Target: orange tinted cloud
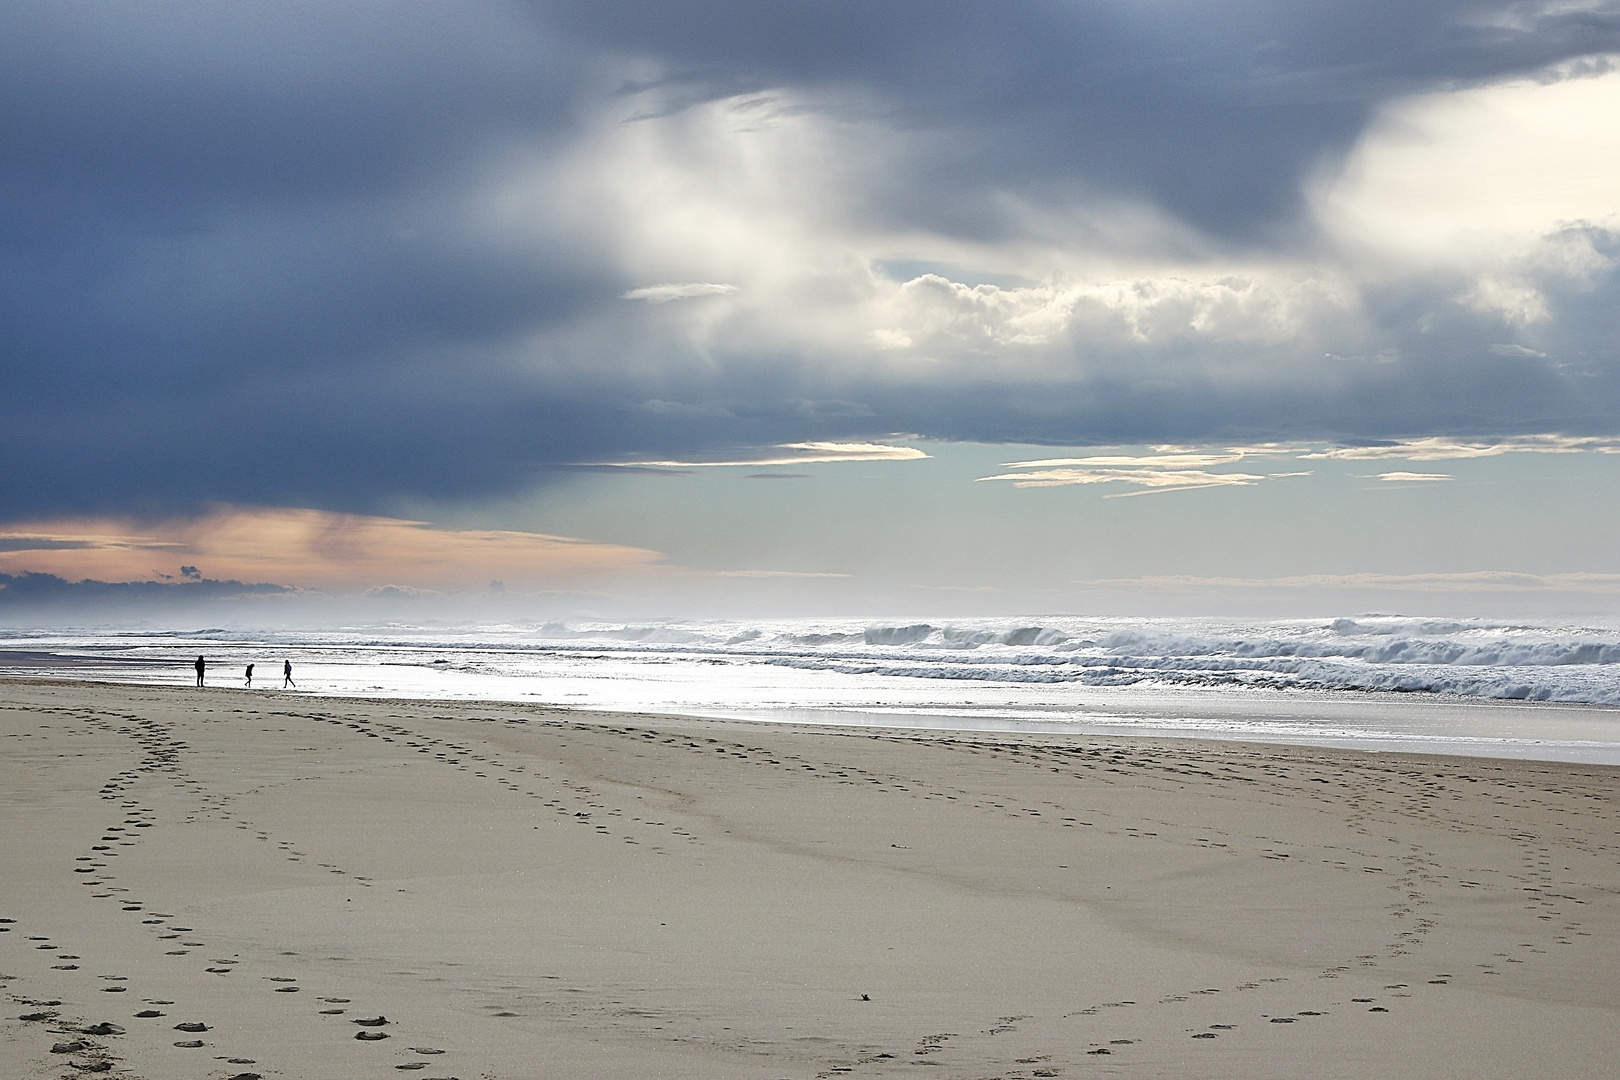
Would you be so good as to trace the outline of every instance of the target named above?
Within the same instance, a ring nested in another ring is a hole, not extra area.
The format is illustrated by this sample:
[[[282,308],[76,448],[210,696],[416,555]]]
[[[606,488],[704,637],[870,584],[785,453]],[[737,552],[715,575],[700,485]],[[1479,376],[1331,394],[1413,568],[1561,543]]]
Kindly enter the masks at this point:
[[[0,573],[44,572],[75,580],[86,578],[115,581],[181,578],[181,566],[194,567],[203,577],[344,589],[389,584],[431,588],[482,587],[494,578],[517,587],[571,587],[628,573],[657,569],[663,556],[650,550],[537,533],[499,530],[447,530],[416,521],[288,508],[221,507],[204,516],[153,523],[114,519],[74,519],[25,523],[0,530]]]

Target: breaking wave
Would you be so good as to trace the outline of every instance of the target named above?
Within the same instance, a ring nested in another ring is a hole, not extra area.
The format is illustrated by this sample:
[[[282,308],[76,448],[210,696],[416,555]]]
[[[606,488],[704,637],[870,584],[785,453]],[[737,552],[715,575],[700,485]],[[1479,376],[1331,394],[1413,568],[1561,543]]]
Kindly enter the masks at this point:
[[[991,619],[928,621],[793,620],[742,622],[557,623],[480,629],[453,643],[459,647],[579,654],[583,646],[606,655],[778,666],[867,677],[1108,686],[1136,685],[1436,693],[1502,699],[1620,704],[1620,631],[1615,628],[1369,615],[1338,619],[1240,622],[1205,619],[1090,619],[1068,616],[1033,620]],[[387,639],[397,645],[409,632]]]
[[[739,660],[858,675],[999,682],[1182,686],[1447,693],[1503,699],[1620,704],[1620,632],[1615,629],[1465,620],[1361,616],[1353,618],[1244,623],[1214,620],[1091,620],[1075,618],[922,622],[703,624],[664,627],[661,639],[647,626],[547,627],[552,633],[626,645],[671,642],[677,630],[686,649],[727,654]]]

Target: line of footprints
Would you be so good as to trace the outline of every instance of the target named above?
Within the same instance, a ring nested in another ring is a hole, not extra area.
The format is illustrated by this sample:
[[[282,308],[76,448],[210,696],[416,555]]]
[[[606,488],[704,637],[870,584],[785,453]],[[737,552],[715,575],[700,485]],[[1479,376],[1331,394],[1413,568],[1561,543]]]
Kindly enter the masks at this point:
[[[100,1040],[128,1033],[123,1025],[107,1021],[88,1023],[82,1018],[63,1017],[58,1008],[61,1000],[42,1000],[12,996],[12,1000],[33,1010],[18,1015],[21,1022],[44,1025],[52,1035],[68,1037],[51,1045],[52,1054],[71,1055],[68,1065],[82,1073],[110,1072],[117,1058],[114,1048]],[[64,961],[50,966],[57,971],[79,970],[78,955],[60,952],[61,946],[42,935],[25,935],[24,940],[35,943],[34,949],[51,952],[49,959]],[[350,1022],[358,1027],[353,1038],[365,1042],[380,1042],[391,1037],[383,1028],[391,1026],[385,1015],[366,1018],[352,1018]],[[141,1000],[146,1007],[131,1014],[137,1021],[169,1018],[158,1006],[173,1006],[174,1000],[146,998]],[[128,993],[127,976],[102,974],[100,992],[111,994]],[[319,1000],[330,1007],[319,1009],[321,1015],[339,1016],[346,1013],[347,998],[324,997]],[[210,1030],[209,1024],[199,1021],[183,1021],[173,1025],[175,1031],[194,1037]],[[279,984],[273,992],[288,994],[302,992],[289,976],[269,976],[266,981]],[[192,1037],[175,1040],[173,1046],[182,1049],[201,1049],[208,1045],[203,1039]],[[441,1048],[411,1047],[411,1052],[427,1058],[445,1053]],[[409,1061],[395,1065],[395,1069],[412,1071],[426,1069],[426,1061]],[[255,1065],[252,1059],[221,1055],[217,1059],[233,1065]],[[10,933],[18,928],[14,919],[0,917],[0,933]],[[261,1074],[241,1071],[229,1080],[261,1080]],[[192,929],[167,924],[175,932],[158,936],[176,938]],[[170,916],[155,914],[142,922],[163,925]],[[212,960],[215,965],[236,965],[235,959]],[[230,966],[205,969],[218,974],[227,973]],[[142,905],[126,904],[123,910],[141,910]],[[453,1076],[423,1080],[458,1080]],[[15,976],[0,975],[0,984]]]
[[[114,884],[106,859],[120,855],[115,847],[134,847],[144,829],[153,827],[152,811],[124,794],[146,774],[168,774],[184,787],[175,758],[184,745],[170,738],[163,725],[131,716],[138,726],[135,736],[145,753],[139,767],[116,774],[101,789],[102,798],[119,801],[126,817],[120,823],[107,826],[89,854],[76,857],[75,874],[92,875],[78,879],[81,884],[101,890],[91,897],[116,901],[122,911],[142,914],[141,923],[154,931],[159,941],[173,942],[183,947],[165,950],[165,955],[180,956],[207,945],[194,937],[195,928],[172,924],[173,914],[148,911],[143,903],[127,897],[128,890]],[[67,1064],[79,1073],[111,1072],[118,1057],[113,1046],[101,1040],[126,1034],[127,1029],[119,1023],[64,1017],[59,1010],[61,1000],[43,1000],[11,996],[13,1001],[31,1009],[17,1018],[25,1023],[42,1025],[52,1035],[66,1037],[52,1044],[50,1053],[68,1056]],[[23,935],[36,951],[46,953],[52,970],[64,972],[80,971],[80,955],[62,951],[63,946],[45,935]],[[382,1042],[392,1036],[382,1029],[391,1025],[385,1016],[351,1019],[358,1028],[353,1037],[361,1042]],[[143,1008],[131,1014],[135,1020],[164,1020],[169,1015],[155,1006],[174,1006],[173,1000],[146,997]],[[119,994],[130,992],[126,975],[99,975],[102,993]],[[323,997],[320,1015],[344,1016],[349,998]],[[200,1020],[175,1023],[174,1030],[190,1037],[210,1031],[210,1026]],[[267,976],[277,993],[299,993],[303,989],[287,976]],[[229,975],[240,961],[216,958],[203,970],[218,976]],[[173,1042],[180,1049],[203,1049],[209,1044],[194,1036]],[[9,934],[21,929],[13,918],[0,917],[0,934]],[[434,1047],[410,1047],[411,1053],[430,1058],[446,1052]],[[252,1059],[221,1055],[217,1059],[232,1065],[256,1065]],[[408,1061],[393,1066],[408,1071],[425,1070],[427,1061]],[[258,1072],[239,1072],[229,1080],[262,1080]],[[78,716],[113,730],[122,730],[101,717]],[[458,1080],[454,1077],[428,1077],[423,1080]],[[0,986],[15,976],[0,974]]]

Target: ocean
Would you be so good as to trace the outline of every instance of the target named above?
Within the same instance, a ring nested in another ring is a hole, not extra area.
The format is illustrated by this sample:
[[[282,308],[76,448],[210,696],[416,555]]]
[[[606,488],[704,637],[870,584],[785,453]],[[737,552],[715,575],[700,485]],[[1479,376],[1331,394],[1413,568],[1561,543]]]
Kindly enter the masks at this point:
[[[372,625],[308,631],[233,629],[107,628],[0,630],[0,674],[189,686],[197,654],[207,657],[210,685],[241,687],[246,664],[256,664],[254,688],[281,689],[283,661],[292,661],[297,694],[468,700],[834,725],[1172,736],[1620,764],[1620,628],[1539,622],[1362,616],[1312,620],[1135,619],[1068,616],[955,620],[837,619]]]

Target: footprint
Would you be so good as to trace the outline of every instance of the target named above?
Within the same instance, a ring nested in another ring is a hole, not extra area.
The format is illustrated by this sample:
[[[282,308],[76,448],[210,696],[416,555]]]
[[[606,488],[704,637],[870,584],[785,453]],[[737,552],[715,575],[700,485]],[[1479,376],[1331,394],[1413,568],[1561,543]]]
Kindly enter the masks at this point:
[[[355,1039],[363,1041],[376,1041],[389,1038],[389,1034],[378,1031],[361,1031],[356,1033]]]
[[[204,1032],[210,1029],[205,1023],[195,1022],[184,1022],[174,1026],[174,1030],[191,1033]]]
[[[389,1023],[384,1016],[380,1015],[376,1017],[368,1019],[354,1019],[351,1022],[357,1025],[367,1027],[378,1027],[387,1025]]]
[[[201,1040],[190,1040],[188,1041],[178,1041],[173,1043],[174,1046],[180,1048],[199,1048],[205,1045]]]

